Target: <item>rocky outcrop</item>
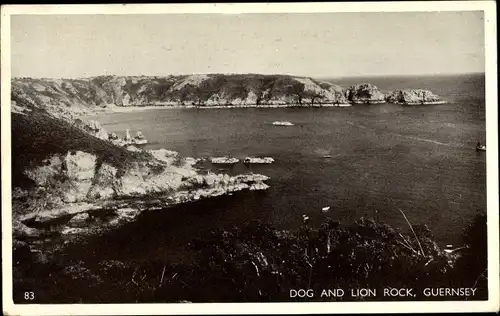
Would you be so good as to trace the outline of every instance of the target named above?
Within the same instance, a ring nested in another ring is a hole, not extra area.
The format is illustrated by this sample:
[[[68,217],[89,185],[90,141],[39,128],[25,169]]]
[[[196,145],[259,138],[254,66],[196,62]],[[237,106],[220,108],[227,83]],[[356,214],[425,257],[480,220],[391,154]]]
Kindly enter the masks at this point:
[[[261,181],[257,181],[259,182],[256,182],[250,186],[249,190],[265,190],[270,187],[269,186]]]
[[[87,226],[87,223],[90,218],[89,214],[84,212],[85,213],[79,213],[71,218],[68,222],[68,226],[73,227],[83,227]]]
[[[379,90],[376,86],[368,83],[364,83],[360,84],[352,86],[346,90],[346,98],[351,102],[357,104],[370,104],[385,103],[385,95],[381,92]]]
[[[126,169],[118,172],[116,168],[106,163],[97,164],[96,156],[89,153],[79,151],[74,153],[69,152],[65,155],[55,155],[42,163],[44,165],[25,171],[29,178],[33,180],[37,187],[49,189],[46,193],[59,197],[62,203],[89,202],[117,197],[133,197],[163,193],[170,193],[184,189],[189,189],[193,187],[209,187],[219,185],[228,186],[236,184],[267,180],[255,174],[250,177],[244,175],[233,177],[211,174],[203,176],[193,167],[191,161],[185,161],[169,151],[160,150],[151,152],[161,160],[156,160],[131,163]]]
[[[32,110],[25,107],[17,105],[17,103],[16,101],[12,101],[11,104],[11,112],[13,113],[22,114],[20,115],[25,115],[30,114],[28,113]]]
[[[418,89],[405,89],[401,90],[396,90],[392,92],[386,96],[386,101],[391,103],[398,104],[406,105],[433,104],[438,104],[445,103],[445,101],[441,100],[440,97],[428,90]]]
[[[44,195],[51,197],[53,201],[59,201],[56,204],[79,202],[87,200],[87,195],[92,186],[95,173],[96,159],[95,155],[82,152],[75,153],[69,152],[65,155],[55,155],[45,160],[42,165],[33,169],[29,169],[25,171],[26,175],[34,182],[38,190],[43,192],[46,191]],[[45,197],[41,196],[42,200]]]
[[[149,150],[148,152],[155,158],[168,164],[171,164],[179,158],[179,154],[177,152],[165,149],[158,149],[154,150]]]
[[[107,132],[98,122],[94,120],[90,120],[86,121],[80,119],[76,119],[72,121],[75,126],[80,129],[100,139],[104,140],[108,140],[109,136]]]
[[[142,161],[136,161],[121,170],[107,163],[100,163],[96,156],[90,153],[79,151],[53,155],[34,168],[26,170],[26,175],[34,182],[35,187],[28,191],[16,189],[13,195],[13,200],[17,207],[23,207],[23,214],[15,212],[14,236],[39,236],[45,233],[29,226],[35,224],[41,226],[54,221],[61,221],[66,223],[58,226],[57,231],[66,236],[77,235],[98,231],[131,221],[142,211],[164,208],[173,205],[231,193],[243,190],[265,190],[269,187],[264,182],[270,178],[257,174],[247,174],[234,176],[210,173],[203,175],[193,167],[197,160],[180,158],[177,152],[162,149],[149,151],[153,158]],[[104,210],[112,213],[104,223],[99,215]]]

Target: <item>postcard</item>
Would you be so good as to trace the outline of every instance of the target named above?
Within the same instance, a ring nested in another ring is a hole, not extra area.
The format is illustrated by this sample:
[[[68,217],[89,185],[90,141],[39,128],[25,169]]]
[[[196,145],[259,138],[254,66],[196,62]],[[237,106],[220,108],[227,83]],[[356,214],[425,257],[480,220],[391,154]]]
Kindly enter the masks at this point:
[[[3,307],[7,315],[245,314],[499,311],[498,117],[495,1],[424,2],[281,3],[245,4],[7,5],[1,7],[2,81],[2,179]]]

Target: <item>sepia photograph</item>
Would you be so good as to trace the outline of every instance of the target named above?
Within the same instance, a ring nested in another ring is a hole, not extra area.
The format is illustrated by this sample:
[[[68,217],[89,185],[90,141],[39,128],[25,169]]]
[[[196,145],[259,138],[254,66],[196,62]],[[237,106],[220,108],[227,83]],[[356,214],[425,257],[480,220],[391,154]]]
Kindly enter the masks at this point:
[[[217,303],[219,314],[227,303],[258,303],[262,311],[273,303],[288,303],[274,312],[315,313],[307,304],[329,311],[356,303],[343,311],[381,311],[379,303],[401,303],[410,308],[448,302],[441,310],[498,311],[498,157],[496,31],[494,1],[460,2],[396,3],[293,4],[259,4],[47,6],[2,6],[2,219],[4,311],[16,315],[64,313],[44,307],[65,306],[68,314],[136,313],[152,303],[203,313],[212,309],[198,303]],[[248,311],[257,311],[254,304],[248,304]]]

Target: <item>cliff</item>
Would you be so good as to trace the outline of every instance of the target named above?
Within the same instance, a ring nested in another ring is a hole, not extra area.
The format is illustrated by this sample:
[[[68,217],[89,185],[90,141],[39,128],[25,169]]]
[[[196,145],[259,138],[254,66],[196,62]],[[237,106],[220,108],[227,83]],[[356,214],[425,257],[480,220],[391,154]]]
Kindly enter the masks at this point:
[[[81,114],[101,108],[116,106],[145,106],[149,105],[168,106],[178,105],[191,106],[208,106],[283,105],[288,104],[299,105],[332,104],[347,103],[344,89],[331,83],[318,81],[311,78],[281,75],[235,74],[224,75],[220,74],[158,77],[130,77],[102,76],[84,79],[46,79],[18,78],[12,80],[12,94],[19,98],[25,99],[57,115],[64,115],[68,113]]]
[[[373,104],[389,102],[399,104],[423,104],[442,103],[438,96],[429,91],[418,89],[393,91],[386,96],[376,86],[369,83],[358,84],[344,88],[329,82],[321,81],[312,78],[284,75],[236,74],[202,74],[159,77],[137,76],[122,77],[116,76],[103,76],[75,79],[50,79],[16,78],[12,79],[12,95],[14,101],[24,100],[50,112],[54,116],[72,119],[79,115],[95,113],[96,111],[117,107],[162,106],[233,107],[305,106],[330,106],[348,104]]]

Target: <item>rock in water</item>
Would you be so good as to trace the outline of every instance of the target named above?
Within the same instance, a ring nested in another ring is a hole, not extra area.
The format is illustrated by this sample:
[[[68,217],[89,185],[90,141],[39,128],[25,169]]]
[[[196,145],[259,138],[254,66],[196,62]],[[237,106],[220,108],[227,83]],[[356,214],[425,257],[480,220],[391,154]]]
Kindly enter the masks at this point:
[[[271,157],[247,157],[244,159],[244,163],[249,164],[270,164],[274,162],[274,159]]]
[[[293,126],[294,124],[290,122],[286,121],[276,121],[272,123],[273,125],[278,126]]]
[[[446,102],[439,99],[441,98],[428,90],[420,89],[404,89],[400,90],[396,90],[387,95],[386,100],[391,103],[398,104],[406,105],[429,104],[440,104]]]
[[[377,86],[367,83],[363,83],[361,84],[357,84],[352,86],[346,90],[347,99],[353,103],[360,104],[368,104],[385,103],[385,95],[381,92],[379,90]]]
[[[239,159],[231,157],[214,157],[210,159],[213,164],[234,164],[239,162]]]

